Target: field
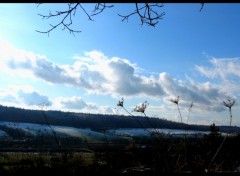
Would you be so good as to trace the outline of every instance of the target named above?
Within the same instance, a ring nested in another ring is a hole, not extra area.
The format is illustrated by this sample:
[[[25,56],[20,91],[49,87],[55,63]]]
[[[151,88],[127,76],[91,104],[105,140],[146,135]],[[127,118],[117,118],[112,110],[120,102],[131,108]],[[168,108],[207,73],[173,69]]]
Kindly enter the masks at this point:
[[[240,135],[236,134],[228,135],[213,131],[209,132],[160,129],[158,135],[153,132],[151,136],[145,129],[122,129],[95,131],[88,129],[79,129],[71,127],[53,126],[55,136],[47,125],[42,125],[26,123],[0,122],[0,173],[6,175],[34,175],[55,174],[60,173],[64,175],[84,175],[88,174],[99,175],[154,175],[174,173],[179,174],[229,173],[236,174],[240,165]],[[215,158],[214,156],[222,143],[224,139],[224,143]],[[54,139],[57,137],[58,142]]]

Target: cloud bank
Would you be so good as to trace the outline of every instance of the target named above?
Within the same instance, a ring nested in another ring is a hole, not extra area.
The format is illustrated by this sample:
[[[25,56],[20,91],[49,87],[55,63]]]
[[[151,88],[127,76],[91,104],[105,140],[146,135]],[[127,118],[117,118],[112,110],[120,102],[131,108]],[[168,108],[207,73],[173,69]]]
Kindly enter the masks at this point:
[[[196,65],[195,68],[198,74],[206,78],[209,81],[201,82],[190,78],[183,80],[176,79],[171,75],[163,71],[157,74],[150,74],[147,76],[142,72],[143,68],[138,67],[137,64],[131,62],[127,59],[116,57],[109,57],[98,51],[85,52],[83,56],[74,56],[72,60],[73,64],[58,64],[51,61],[45,56],[22,50],[15,48],[6,42],[0,41],[0,63],[1,72],[13,75],[20,75],[27,78],[29,77],[53,84],[67,85],[84,90],[89,94],[110,95],[114,98],[119,97],[144,97],[145,99],[162,100],[166,106],[170,105],[169,99],[180,96],[180,102],[182,107],[187,109],[190,103],[194,102],[195,107],[203,111],[208,111],[221,112],[225,109],[221,102],[227,97],[233,97],[237,98],[239,96],[240,76],[240,58],[226,58],[222,59],[212,58],[207,66]],[[46,95],[42,95],[38,92],[29,92],[19,91],[15,97],[11,95],[1,97],[1,101],[20,101],[26,104],[36,104],[41,101],[45,101],[54,106],[55,105],[62,108],[87,111],[110,112],[111,114],[112,110],[108,107],[99,107],[94,104],[84,102],[81,97],[58,98],[57,101],[51,101]]]

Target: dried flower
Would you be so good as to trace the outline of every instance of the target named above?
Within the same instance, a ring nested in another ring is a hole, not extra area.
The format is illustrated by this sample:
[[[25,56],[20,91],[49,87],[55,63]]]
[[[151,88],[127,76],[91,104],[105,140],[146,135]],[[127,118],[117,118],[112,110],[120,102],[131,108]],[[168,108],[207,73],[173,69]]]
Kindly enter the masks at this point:
[[[182,122],[182,116],[180,111],[179,106],[178,107],[180,97],[179,96],[175,99],[170,99],[170,101],[176,104],[178,109],[181,120],[181,124]]]
[[[179,101],[179,96],[175,99],[170,99],[170,101],[178,105]]]
[[[235,99],[230,100],[232,99],[228,99],[227,103],[226,101],[223,101],[223,104],[230,109],[231,109],[231,108],[235,103]]]
[[[229,108],[230,116],[230,127],[232,123],[232,114],[231,109],[234,104],[235,104],[236,100],[234,99],[230,100],[232,99],[228,99],[228,101],[223,101],[224,106],[228,107]]]
[[[149,102],[148,104],[146,100],[145,102],[140,105],[136,106],[133,111],[138,112],[144,113],[145,111],[145,110],[149,104]]]
[[[124,100],[123,96],[121,101],[120,99],[117,105],[118,106],[123,107]]]
[[[234,105],[236,101],[235,99],[230,99],[230,97],[227,101],[223,101],[224,106],[228,107],[229,108],[230,118],[230,128],[232,124],[232,114],[231,109],[233,105]],[[214,160],[217,155],[222,147],[228,135],[228,132],[227,135],[226,134],[221,144],[216,152],[209,165],[208,169],[210,168],[211,164]]]

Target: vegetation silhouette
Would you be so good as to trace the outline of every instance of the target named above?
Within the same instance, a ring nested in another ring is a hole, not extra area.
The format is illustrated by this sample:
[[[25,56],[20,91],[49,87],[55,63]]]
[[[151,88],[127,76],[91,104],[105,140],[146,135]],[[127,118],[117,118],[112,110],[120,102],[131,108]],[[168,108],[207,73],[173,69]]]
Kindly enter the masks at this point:
[[[55,174],[59,171],[67,175],[91,174],[106,175],[139,175],[143,174],[158,175],[162,173],[202,174],[206,172],[211,173],[235,173],[240,164],[240,155],[239,151],[240,143],[239,127],[233,127],[231,122],[229,126],[216,126],[214,123],[209,126],[186,124],[182,122],[174,122],[158,118],[148,117],[145,113],[148,103],[144,102],[135,108],[136,112],[144,113],[146,115],[142,116],[134,116],[94,114],[89,114],[57,111],[45,110],[30,110],[11,107],[0,106],[0,121],[5,122],[11,122],[39,124],[51,126],[55,133],[53,125],[60,126],[69,126],[77,128],[89,128],[93,131],[103,133],[104,137],[101,142],[90,142],[86,139],[82,138],[64,138],[58,135],[57,139],[68,146],[67,150],[61,149],[67,153],[65,160],[62,156],[62,151],[56,148],[56,138],[54,141],[54,135],[40,132],[36,135],[32,135],[28,131],[20,127],[12,128],[5,124],[0,124],[0,129],[6,132],[14,139],[0,138],[0,173],[4,175],[9,174],[10,169],[12,175],[32,175]],[[184,136],[162,136],[161,140],[151,136],[127,136],[113,140],[107,137],[109,129],[130,128],[152,128],[153,123],[156,129],[165,127],[175,129],[186,129],[209,131],[210,133],[206,134],[201,137],[197,136],[188,137]],[[124,108],[124,98],[117,103],[118,108]],[[184,160],[180,159],[183,147],[185,149]],[[231,107],[228,103],[229,112],[234,104],[231,100]],[[226,138],[223,132],[231,134]],[[230,122],[232,118],[232,114],[230,111]],[[189,109],[189,113],[192,106],[192,103]],[[46,115],[42,118],[42,113]],[[19,140],[20,135],[23,140]]]
[[[92,11],[90,13],[87,9],[89,8],[83,7],[87,4],[83,3],[66,3],[66,9],[62,10],[57,10],[53,13],[50,9],[48,14],[43,14],[39,13],[38,15],[42,17],[42,19],[55,19],[60,20],[55,24],[50,24],[50,28],[48,30],[44,31],[36,30],[37,32],[50,35],[50,31],[51,32],[60,26],[63,26],[62,30],[67,30],[72,34],[75,36],[74,34],[82,31],[74,29],[72,27],[73,23],[74,25],[73,19],[78,11],[82,12],[87,18],[88,20],[93,21],[93,17],[102,13],[107,9],[112,8],[118,4],[112,5],[108,3],[90,3],[93,7]],[[145,25],[149,26],[154,27],[158,24],[159,20],[161,20],[165,14],[166,13],[162,11],[163,6],[164,8],[164,3],[129,3],[125,5],[133,5],[134,9],[133,11],[128,14],[124,15],[122,14],[118,14],[118,16],[122,18],[122,21],[128,21],[130,17],[134,16],[138,16],[140,21],[140,25]],[[201,3],[201,4],[200,13],[204,7],[204,3]],[[38,3],[37,6],[38,7],[44,3]]]

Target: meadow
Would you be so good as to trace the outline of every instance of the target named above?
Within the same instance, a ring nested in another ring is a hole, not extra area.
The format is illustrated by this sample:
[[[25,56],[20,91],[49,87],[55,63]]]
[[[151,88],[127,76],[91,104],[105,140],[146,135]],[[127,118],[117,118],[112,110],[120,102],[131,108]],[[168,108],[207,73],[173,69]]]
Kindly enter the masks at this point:
[[[239,128],[231,125],[232,116],[231,111],[232,104],[226,104],[229,109],[230,115],[230,125],[217,127],[214,123],[207,126],[192,125],[184,124],[181,119],[181,123],[171,122],[165,120],[147,117],[144,111],[147,106],[146,102],[140,106],[135,108],[135,111],[143,113],[143,117],[129,116],[114,116],[68,113],[49,111],[24,110],[15,108],[3,107],[0,116],[0,174],[5,175],[42,175],[46,174],[81,175],[139,175],[182,174],[240,174],[240,139]],[[123,108],[123,101],[119,101],[118,106]],[[178,106],[178,102],[177,99],[172,101]],[[181,113],[178,107],[180,118]]]
[[[1,125],[8,128],[8,130],[13,129],[16,133],[11,132],[13,139],[5,135],[1,137],[0,148],[0,173],[6,175],[34,175],[55,174],[60,173],[64,175],[84,175],[88,174],[99,175],[154,175],[174,173],[175,174],[210,174],[214,173],[223,174],[237,174],[238,168],[240,164],[240,134],[234,134],[230,135],[225,139],[226,134],[221,134],[216,127],[207,133],[203,133],[200,135],[190,135],[191,133],[184,135],[179,135],[179,130],[172,134],[166,133],[160,133],[161,137],[153,133],[152,136],[143,133],[144,130],[139,133],[140,130],[129,129],[124,131],[123,129],[106,132],[95,132],[88,129],[76,129],[68,127],[52,127],[58,131],[57,134],[61,148],[57,145],[51,132],[47,127],[42,125],[18,124],[18,128],[12,123],[2,121]],[[213,160],[215,154],[224,139],[225,141],[218,154]],[[59,130],[61,128],[66,130]]]

